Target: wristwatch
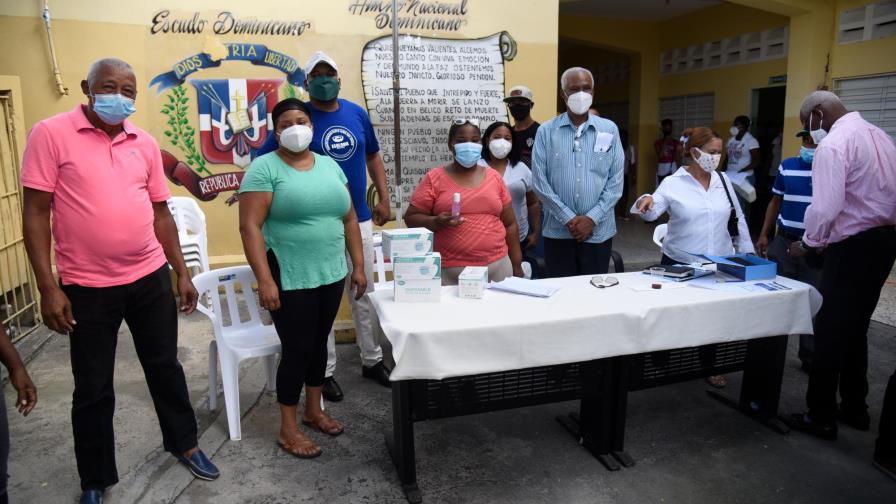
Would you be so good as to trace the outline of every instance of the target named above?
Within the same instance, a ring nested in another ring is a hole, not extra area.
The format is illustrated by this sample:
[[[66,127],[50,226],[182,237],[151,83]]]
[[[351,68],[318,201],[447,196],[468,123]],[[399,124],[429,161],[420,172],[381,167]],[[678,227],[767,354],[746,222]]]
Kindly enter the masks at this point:
[[[802,240],[799,240],[797,243],[798,248],[805,252],[809,252],[809,248],[805,246],[805,245]]]

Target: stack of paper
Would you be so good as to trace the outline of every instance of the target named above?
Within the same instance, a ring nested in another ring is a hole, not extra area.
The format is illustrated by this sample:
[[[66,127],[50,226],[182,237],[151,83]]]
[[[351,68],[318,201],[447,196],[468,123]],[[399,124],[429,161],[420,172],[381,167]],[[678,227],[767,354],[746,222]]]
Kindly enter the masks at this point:
[[[539,282],[516,277],[509,277],[502,281],[489,284],[489,288],[507,292],[545,298],[551,296],[561,289],[560,287],[538,281]]]

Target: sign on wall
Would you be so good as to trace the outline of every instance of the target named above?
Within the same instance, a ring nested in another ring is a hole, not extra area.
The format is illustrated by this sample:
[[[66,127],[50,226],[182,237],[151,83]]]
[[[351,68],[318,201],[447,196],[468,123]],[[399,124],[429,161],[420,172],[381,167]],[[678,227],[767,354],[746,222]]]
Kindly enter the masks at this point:
[[[422,177],[429,169],[451,162],[447,134],[452,121],[459,118],[479,120],[482,130],[494,121],[507,121],[507,112],[504,102],[504,62],[512,60],[516,54],[516,43],[506,31],[485,38],[465,40],[404,36],[400,40],[399,64],[401,83],[402,206],[406,207],[411,195]],[[392,37],[381,37],[366,43],[362,56],[362,78],[367,108],[381,146],[389,183],[395,179],[392,77]],[[391,205],[397,206],[394,190]]]

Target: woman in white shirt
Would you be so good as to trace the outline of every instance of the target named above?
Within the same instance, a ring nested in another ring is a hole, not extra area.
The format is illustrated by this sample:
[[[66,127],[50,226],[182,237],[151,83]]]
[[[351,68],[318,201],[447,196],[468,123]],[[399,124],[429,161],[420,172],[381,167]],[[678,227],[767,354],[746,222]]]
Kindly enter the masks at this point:
[[[540,236],[541,221],[540,216],[540,203],[533,188],[532,175],[530,168],[520,160],[523,147],[514,144],[511,125],[505,122],[495,122],[486,129],[482,137],[483,148],[482,153],[483,161],[502,176],[512,198],[512,205],[519,229],[520,246],[525,260],[529,261],[533,268],[537,265],[531,256]]]
[[[724,255],[734,253],[754,253],[754,248],[740,205],[734,204],[736,195],[730,181],[723,173],[715,171],[721,158],[722,142],[718,134],[709,128],[699,127],[684,131],[683,156],[684,166],[680,167],[674,174],[664,179],[654,194],[641,196],[631,208],[631,213],[639,213],[644,221],[654,221],[665,212],[669,213],[668,231],[662,246],[663,252],[661,264],[668,265],[701,261],[694,254]],[[710,365],[714,359],[712,352],[701,347],[700,358],[704,365]],[[710,376],[706,380],[715,387],[723,387],[728,383],[723,376]],[[736,216],[736,224],[730,220]]]
[[[716,171],[721,157],[722,143],[719,135],[709,128],[699,127],[686,130],[683,157],[685,164],[672,175],[664,179],[654,194],[641,196],[631,208],[631,213],[638,213],[644,221],[654,221],[664,213],[669,212],[668,232],[663,242],[662,264],[685,264],[702,260],[694,254],[724,255],[734,253],[754,253],[754,248],[740,205],[734,204],[736,196],[731,183],[724,174]],[[737,220],[736,226],[732,223],[729,233],[729,222],[733,210]]]

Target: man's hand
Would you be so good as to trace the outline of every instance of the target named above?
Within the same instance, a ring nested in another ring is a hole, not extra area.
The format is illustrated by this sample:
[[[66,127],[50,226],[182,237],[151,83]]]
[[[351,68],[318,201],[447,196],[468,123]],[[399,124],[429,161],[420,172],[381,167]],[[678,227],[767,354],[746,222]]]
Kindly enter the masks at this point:
[[[363,296],[366,291],[367,287],[367,279],[365,274],[362,269],[354,268],[351,274],[351,282],[354,292],[354,299],[359,300]]]
[[[382,200],[374,207],[372,219],[374,224],[378,226],[381,226],[385,224],[390,220],[391,216],[391,208],[388,200]]]
[[[525,274],[520,264],[515,266],[513,266],[513,275],[514,277],[523,278],[525,277]]]
[[[24,416],[28,416],[35,406],[38,400],[36,387],[32,381],[25,368],[22,366],[14,370],[10,375],[10,382],[18,393],[16,402],[16,406],[19,412]]]
[[[277,286],[272,280],[268,282],[259,282],[258,287],[258,292],[260,305],[265,309],[269,311],[275,311],[279,309],[281,305],[279,297],[279,290]]]
[[[754,245],[757,255],[766,259],[767,255],[768,243],[768,236],[763,234],[757,241]]]
[[[56,285],[46,291],[41,293],[41,312],[44,323],[52,330],[58,333],[65,334],[71,333],[76,322],[73,317],[71,303],[63,291]]]
[[[788,255],[798,258],[807,256],[808,252],[804,247],[801,241],[794,241],[793,243],[792,241],[788,250]]]
[[[527,236],[525,242],[524,249],[528,250],[537,247],[538,237],[536,233],[532,233]]]
[[[180,302],[179,309],[186,314],[192,313],[196,308],[198,300],[198,292],[187,274],[182,275],[178,275],[177,285]]]
[[[593,235],[594,223],[589,217],[580,215],[573,218],[567,225],[568,230],[574,239],[579,242],[585,241]]]
[[[434,216],[435,224],[436,229],[441,229],[447,227],[455,227],[461,225],[465,219],[461,216],[457,218],[452,218],[451,212],[443,212]]]

